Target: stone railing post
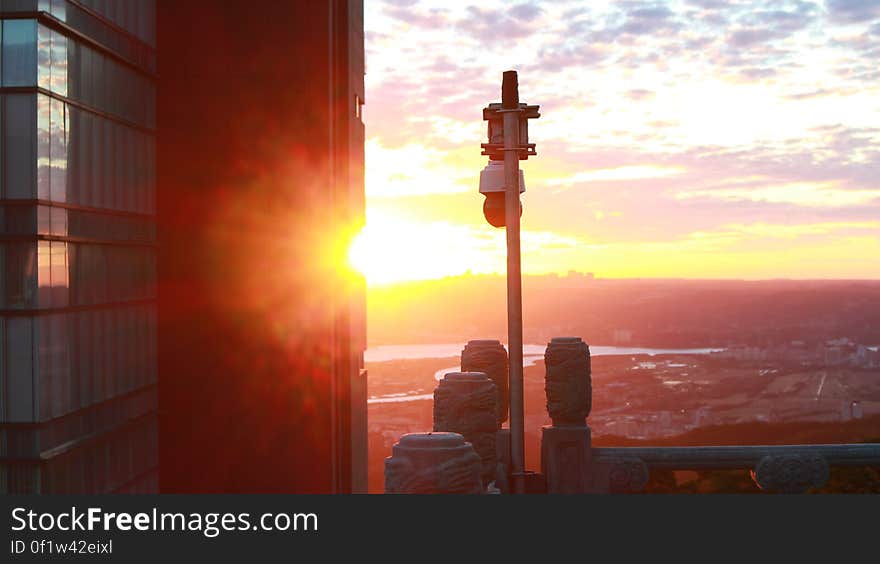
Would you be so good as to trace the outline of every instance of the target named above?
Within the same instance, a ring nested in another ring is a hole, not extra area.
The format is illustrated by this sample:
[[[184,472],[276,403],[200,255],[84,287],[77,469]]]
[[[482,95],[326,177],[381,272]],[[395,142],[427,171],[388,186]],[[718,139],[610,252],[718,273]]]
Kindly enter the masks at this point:
[[[453,372],[445,375],[434,392],[434,431],[443,431],[461,434],[472,446],[480,457],[482,464],[481,476],[484,485],[488,485],[495,477],[496,467],[497,394],[495,385],[484,372]]]
[[[424,494],[479,494],[483,492],[483,485],[481,479],[481,460],[471,445],[459,433],[422,433],[404,434],[392,448],[392,456],[385,459],[385,493]]]
[[[591,407],[591,359],[588,345],[579,337],[558,337],[551,340],[545,352],[545,388],[548,411],[553,424],[542,428],[541,468],[546,480],[548,493],[586,493],[592,489],[592,451],[590,430],[586,423]]]
[[[461,371],[466,372],[483,372],[495,383],[498,401],[496,445],[497,464],[494,478],[496,487],[503,493],[508,493],[508,473],[510,466],[510,430],[501,428],[508,417],[509,397],[509,376],[508,371],[509,361],[507,351],[499,340],[487,339],[480,340],[470,340],[461,352]]]
[[[508,377],[508,356],[506,350],[499,340],[470,340],[461,352],[461,372],[481,372],[485,374],[492,380],[496,387],[498,402],[497,420],[499,430],[508,417],[509,390]]]

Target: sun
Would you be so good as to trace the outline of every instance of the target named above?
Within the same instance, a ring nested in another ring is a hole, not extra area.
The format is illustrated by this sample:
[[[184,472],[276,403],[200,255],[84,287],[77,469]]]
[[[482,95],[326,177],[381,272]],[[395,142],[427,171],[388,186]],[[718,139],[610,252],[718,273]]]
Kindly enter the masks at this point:
[[[359,232],[353,239],[349,248],[348,255],[348,262],[351,267],[366,277],[368,269],[370,268],[369,243],[365,229]]]
[[[417,222],[390,214],[369,213],[367,224],[353,239],[348,250],[348,261],[351,267],[361,273],[366,279],[367,284],[373,286],[412,281],[436,279],[464,274],[469,271],[473,273],[498,272],[504,265],[504,241],[502,232],[443,222]]]
[[[395,221],[394,223],[370,223],[354,237],[349,249],[348,259],[350,266],[364,276],[368,285],[374,286],[406,281],[434,278],[442,276],[437,265],[420,258],[419,239],[423,242],[424,237],[417,237],[413,240],[407,240],[406,235],[407,229]]]

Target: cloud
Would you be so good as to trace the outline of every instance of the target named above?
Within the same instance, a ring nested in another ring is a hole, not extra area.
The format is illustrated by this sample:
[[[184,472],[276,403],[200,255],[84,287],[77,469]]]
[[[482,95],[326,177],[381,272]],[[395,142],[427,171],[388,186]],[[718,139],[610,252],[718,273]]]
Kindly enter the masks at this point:
[[[632,2],[624,4],[625,22],[616,30],[620,33],[640,34],[651,34],[680,29],[681,25],[675,18],[675,14],[665,5],[657,3]]]
[[[880,66],[880,19],[874,16],[876,3],[834,2],[827,4],[800,1],[730,2],[707,0],[671,3],[641,1],[605,3],[564,2],[450,2],[427,0],[404,7],[384,3],[368,14],[367,74],[368,206],[396,206],[428,223],[438,218],[483,223],[475,181],[486,159],[478,154],[485,132],[479,109],[498,98],[501,70],[518,68],[523,100],[541,105],[542,117],[530,124],[531,139],[538,143],[539,156],[524,163],[528,190],[524,197],[524,227],[569,238],[555,251],[561,257],[570,241],[594,250],[598,244],[645,259],[636,249],[654,241],[658,253],[706,252],[727,241],[753,241],[756,249],[764,236],[797,247],[805,237],[839,245],[847,229],[806,228],[798,237],[782,238],[772,234],[795,232],[741,226],[834,225],[859,224],[880,218]],[[499,21],[513,30],[515,38],[499,40],[495,34]],[[858,237],[880,239],[877,232],[859,228]],[[730,242],[730,253],[748,250]]]
[[[532,21],[542,14],[543,10],[539,5],[532,3],[522,3],[514,6],[509,9],[509,13],[516,19],[522,21]]]
[[[841,23],[859,23],[869,21],[876,19],[880,19],[880,1],[876,0],[827,0],[827,7],[830,19],[833,21]]]
[[[625,93],[626,97],[636,102],[640,101],[649,100],[655,97],[655,92],[651,90],[645,89],[631,89]]]
[[[574,185],[588,182],[609,181],[625,181],[649,179],[666,178],[679,175],[685,172],[683,168],[646,165],[627,166],[579,172],[567,177],[549,179],[545,183],[549,186],[556,186],[570,187]]]
[[[537,27],[533,23],[535,18],[522,18],[523,9],[516,12],[510,10],[481,8],[474,6],[468,6],[466,16],[458,19],[454,22],[455,28],[482,43],[507,43],[517,40],[521,40],[537,32]]]
[[[756,187],[725,188],[706,190],[694,190],[677,192],[676,198],[680,200],[695,198],[710,198],[733,202],[744,201],[792,204],[798,206],[821,207],[838,207],[857,206],[880,202],[880,189],[849,190],[839,188],[833,182],[819,183],[800,182],[794,183],[769,185]]]

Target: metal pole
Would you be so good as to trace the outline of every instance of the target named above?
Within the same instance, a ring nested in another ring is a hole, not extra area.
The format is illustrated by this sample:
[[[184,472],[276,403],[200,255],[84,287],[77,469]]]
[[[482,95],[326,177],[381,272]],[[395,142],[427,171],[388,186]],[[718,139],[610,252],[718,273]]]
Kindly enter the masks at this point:
[[[509,359],[509,375],[512,491],[521,494],[525,492],[523,369],[521,259],[520,250],[520,214],[521,210],[519,186],[519,128],[520,114],[517,71],[507,71],[503,73],[502,94],[502,105],[504,132],[504,155],[506,195],[505,200],[505,213],[507,248],[508,337]]]

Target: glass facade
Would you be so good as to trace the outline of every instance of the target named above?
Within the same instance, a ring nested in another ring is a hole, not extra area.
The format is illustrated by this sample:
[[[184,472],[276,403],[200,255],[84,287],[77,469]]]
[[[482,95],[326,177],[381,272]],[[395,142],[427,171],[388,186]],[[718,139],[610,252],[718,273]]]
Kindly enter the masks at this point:
[[[7,87],[25,87],[36,86],[61,96],[69,96],[79,103],[142,127],[155,128],[155,85],[151,76],[112,56],[93,47],[71,39],[35,20],[18,19],[2,21],[2,73],[0,85]]]
[[[156,367],[155,74],[155,3],[151,0],[0,0],[0,12],[17,16],[0,21],[0,493],[32,492],[47,493],[149,492],[157,489]]]
[[[2,94],[3,113],[7,116],[0,141],[4,151],[5,163],[2,183],[5,199],[33,199],[147,215],[155,214],[155,136],[147,131],[134,128],[41,93],[27,94]]]

